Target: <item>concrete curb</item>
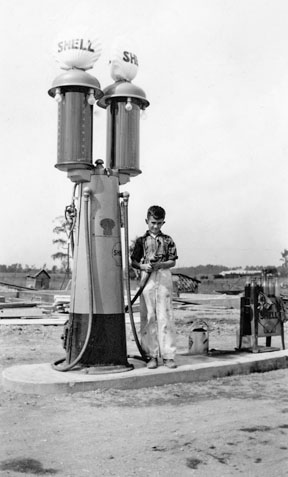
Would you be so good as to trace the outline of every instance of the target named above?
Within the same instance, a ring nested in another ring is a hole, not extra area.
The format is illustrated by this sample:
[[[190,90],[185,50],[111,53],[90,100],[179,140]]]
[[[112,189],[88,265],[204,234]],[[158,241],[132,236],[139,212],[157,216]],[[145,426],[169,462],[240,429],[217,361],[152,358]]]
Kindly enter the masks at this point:
[[[211,380],[228,376],[246,374],[257,372],[265,372],[288,367],[288,350],[277,351],[253,354],[249,353],[232,353],[213,356],[197,356],[177,355],[178,368],[171,369],[161,366],[154,370],[148,370],[143,363],[129,358],[129,362],[133,363],[135,367],[132,371],[128,371],[112,374],[87,374],[82,371],[73,370],[68,372],[61,372],[54,370],[50,363],[13,366],[4,370],[2,374],[4,389],[26,394],[53,394],[82,392],[100,389],[134,389],[180,383],[188,383]]]

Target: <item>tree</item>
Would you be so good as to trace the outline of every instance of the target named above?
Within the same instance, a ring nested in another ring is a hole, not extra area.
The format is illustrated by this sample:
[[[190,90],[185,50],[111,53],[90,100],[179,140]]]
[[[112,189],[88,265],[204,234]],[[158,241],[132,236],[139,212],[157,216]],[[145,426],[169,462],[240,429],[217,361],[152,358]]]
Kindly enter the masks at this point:
[[[59,260],[61,264],[61,269],[69,275],[70,273],[70,246],[67,231],[67,223],[66,219],[62,216],[58,216],[54,221],[58,223],[53,229],[53,233],[57,236],[53,240],[53,244],[57,245],[58,251],[52,255],[52,260]]]
[[[51,273],[55,273],[53,274],[57,273],[57,265],[53,265],[51,269]]]
[[[9,265],[7,268],[7,272],[14,272],[14,273],[18,272],[22,272],[23,270],[22,265],[18,263],[16,263]]]
[[[285,248],[283,252],[281,252],[281,254],[282,258],[279,260],[283,261],[283,265],[282,263],[283,268],[287,269],[288,267],[288,250],[286,249]]]

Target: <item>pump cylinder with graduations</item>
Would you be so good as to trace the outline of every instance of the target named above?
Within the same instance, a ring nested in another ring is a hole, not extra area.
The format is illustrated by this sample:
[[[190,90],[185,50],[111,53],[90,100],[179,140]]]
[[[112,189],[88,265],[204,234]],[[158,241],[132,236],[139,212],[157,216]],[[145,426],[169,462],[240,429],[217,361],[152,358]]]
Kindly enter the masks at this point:
[[[57,162],[56,167],[61,170],[68,171],[75,169],[89,169],[93,167],[92,161],[93,127],[93,105],[96,99],[103,96],[98,80],[84,71],[75,69],[71,69],[60,75],[55,79],[50,90],[48,92],[58,103],[58,132],[57,155]]]
[[[149,103],[143,90],[127,81],[118,81],[103,90],[104,96],[96,103],[101,107],[107,109],[107,134],[106,163],[108,167],[128,176],[136,176],[141,173],[139,166],[139,150],[140,112],[148,107]]]

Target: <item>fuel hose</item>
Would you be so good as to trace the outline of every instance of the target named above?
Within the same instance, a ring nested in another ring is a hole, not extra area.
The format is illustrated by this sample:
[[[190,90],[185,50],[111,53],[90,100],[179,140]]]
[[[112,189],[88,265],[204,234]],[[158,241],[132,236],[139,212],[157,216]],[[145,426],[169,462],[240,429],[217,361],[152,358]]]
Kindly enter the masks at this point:
[[[52,368],[58,371],[65,372],[70,370],[76,366],[79,362],[83,356],[87,348],[90,339],[92,327],[93,317],[93,278],[91,262],[91,248],[90,241],[89,218],[89,212],[90,192],[89,188],[85,188],[83,192],[84,202],[84,221],[85,239],[86,261],[87,267],[88,289],[88,301],[89,313],[87,331],[85,341],[82,348],[80,352],[74,361],[65,366],[58,367],[59,364],[64,362],[66,358],[61,359],[52,364]]]
[[[134,339],[138,349],[141,356],[142,357],[134,356],[132,358],[143,359],[146,363],[148,360],[147,356],[141,345],[138,337],[134,319],[133,311],[132,306],[137,299],[143,291],[150,277],[150,273],[147,273],[144,277],[138,290],[132,301],[131,298],[131,292],[129,272],[129,243],[128,220],[128,209],[129,193],[124,191],[121,195],[123,199],[123,216],[124,220],[125,254],[125,266],[127,274],[126,286],[127,294],[127,305],[124,312],[129,312],[130,323]]]
[[[66,206],[64,215],[65,217],[67,228],[68,228],[67,233],[68,239],[70,243],[72,256],[73,259],[74,253],[74,231],[76,220],[77,213],[75,205],[75,199],[77,186],[80,184],[76,183],[73,188],[72,198],[71,203],[70,205]]]

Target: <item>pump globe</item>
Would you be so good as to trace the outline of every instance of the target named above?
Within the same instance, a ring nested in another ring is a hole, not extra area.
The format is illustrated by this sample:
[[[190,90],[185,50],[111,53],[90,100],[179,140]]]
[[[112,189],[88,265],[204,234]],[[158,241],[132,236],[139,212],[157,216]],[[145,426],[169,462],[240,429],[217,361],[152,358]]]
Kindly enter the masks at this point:
[[[113,80],[116,81],[124,80],[127,81],[132,81],[135,77],[138,71],[138,60],[137,56],[128,41],[122,38],[118,38],[120,39],[116,40],[111,50],[109,63],[110,65],[110,73]]]
[[[82,26],[76,26],[61,33],[57,38],[54,50],[56,60],[62,69],[69,69],[76,68],[84,70],[92,68],[101,55],[102,50],[102,46],[99,38],[95,36],[95,32],[89,28]]]

